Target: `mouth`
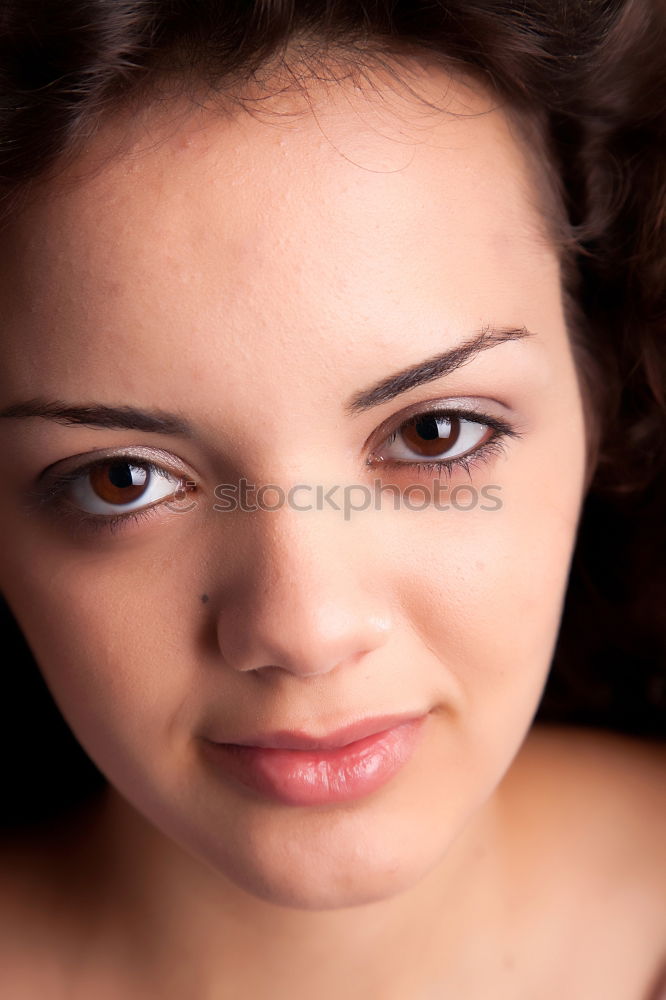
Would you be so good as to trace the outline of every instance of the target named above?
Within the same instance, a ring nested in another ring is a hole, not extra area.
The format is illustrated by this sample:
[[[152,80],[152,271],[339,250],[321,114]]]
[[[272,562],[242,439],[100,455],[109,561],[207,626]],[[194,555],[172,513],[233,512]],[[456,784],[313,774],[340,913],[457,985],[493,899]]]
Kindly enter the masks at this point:
[[[274,749],[297,750],[330,750],[350,746],[359,741],[394,728],[405,723],[424,717],[427,713],[421,709],[413,712],[368,717],[352,723],[342,725],[330,732],[320,735],[311,734],[297,728],[258,732],[250,736],[216,741],[225,745],[230,745]]]
[[[330,805],[361,799],[388,783],[411,759],[420,740],[428,713],[417,715],[386,716],[363,720],[321,737],[314,737],[301,732],[283,731],[254,735],[246,740],[226,743],[204,740],[204,755],[219,776],[264,799],[290,806]]]

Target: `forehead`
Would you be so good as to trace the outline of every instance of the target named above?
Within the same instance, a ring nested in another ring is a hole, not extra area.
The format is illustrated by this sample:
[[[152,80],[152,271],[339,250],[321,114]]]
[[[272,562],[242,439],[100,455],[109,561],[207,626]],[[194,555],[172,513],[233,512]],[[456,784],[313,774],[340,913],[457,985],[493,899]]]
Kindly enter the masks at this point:
[[[9,329],[29,351],[13,352],[12,379],[25,392],[50,353],[50,371],[59,389],[102,354],[108,375],[117,375],[128,390],[127,357],[143,360],[210,352],[211,341],[298,349],[303,364],[321,362],[321,343],[358,354],[401,339],[423,311],[432,310],[422,327],[426,341],[435,309],[441,319],[436,339],[441,350],[443,328],[485,322],[530,304],[528,289],[557,274],[556,258],[545,234],[531,166],[511,121],[478,86],[431,68],[415,75],[418,93],[446,110],[436,111],[385,81],[359,88],[351,81],[308,86],[307,98],[290,91],[250,104],[254,114],[221,115],[215,108],[151,107],[133,121],[122,115],[106,124],[59,184],[47,185],[7,234],[13,248],[0,272],[1,292]],[[119,141],[123,151],[94,169]],[[267,376],[275,359],[267,357]]]

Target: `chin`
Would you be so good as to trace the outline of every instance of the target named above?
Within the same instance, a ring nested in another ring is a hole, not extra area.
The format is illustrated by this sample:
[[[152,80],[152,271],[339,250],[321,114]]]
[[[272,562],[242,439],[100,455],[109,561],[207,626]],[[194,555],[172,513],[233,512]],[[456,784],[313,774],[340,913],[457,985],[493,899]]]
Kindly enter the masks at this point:
[[[177,838],[188,851],[242,891],[269,904],[299,910],[338,910],[386,900],[413,887],[440,862],[455,834],[445,835],[453,816],[435,816],[426,802],[415,803],[413,796],[395,795],[371,802],[317,811],[261,808],[251,815],[246,813],[227,816],[224,822],[199,819]]]
[[[433,858],[430,866],[424,864],[423,854],[417,851],[414,844],[402,846],[402,854],[391,853],[378,841],[375,845],[367,844],[365,851],[352,843],[341,844],[325,854],[302,845],[285,845],[284,851],[271,855],[266,850],[259,856],[256,851],[231,858],[209,859],[216,864],[217,870],[247,894],[275,906],[304,911],[328,911],[355,907],[387,900],[407,890],[421,880],[438,859]]]

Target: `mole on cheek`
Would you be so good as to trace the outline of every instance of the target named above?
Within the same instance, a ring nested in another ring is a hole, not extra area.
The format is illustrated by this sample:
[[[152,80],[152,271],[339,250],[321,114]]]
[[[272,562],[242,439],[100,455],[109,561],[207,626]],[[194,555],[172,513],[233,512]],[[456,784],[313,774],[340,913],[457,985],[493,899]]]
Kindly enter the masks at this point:
[[[206,603],[209,599],[209,597],[207,594],[203,594],[202,593],[201,598],[202,603]]]

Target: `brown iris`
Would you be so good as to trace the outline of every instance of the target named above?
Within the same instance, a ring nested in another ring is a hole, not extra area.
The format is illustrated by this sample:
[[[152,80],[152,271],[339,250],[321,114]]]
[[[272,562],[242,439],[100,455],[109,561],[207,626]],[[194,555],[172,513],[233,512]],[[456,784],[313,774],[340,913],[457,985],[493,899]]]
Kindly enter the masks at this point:
[[[440,417],[430,414],[423,414],[408,422],[400,432],[406,444],[417,453],[425,457],[437,456],[451,447],[457,440],[460,435],[460,419],[454,416],[448,417]]]
[[[99,499],[111,504],[122,504],[129,503],[141,497],[147,485],[149,473],[146,469],[124,460],[111,460],[96,466],[88,473],[91,485]]]

